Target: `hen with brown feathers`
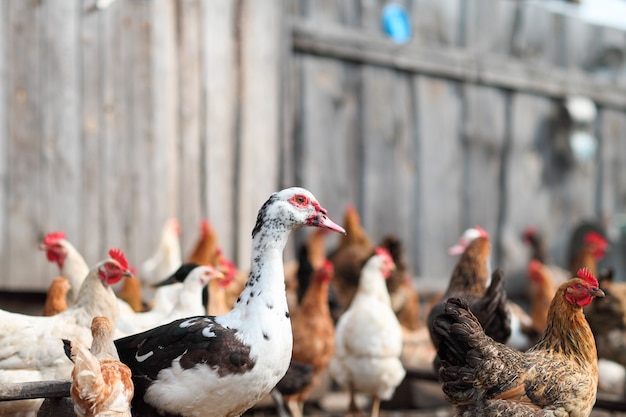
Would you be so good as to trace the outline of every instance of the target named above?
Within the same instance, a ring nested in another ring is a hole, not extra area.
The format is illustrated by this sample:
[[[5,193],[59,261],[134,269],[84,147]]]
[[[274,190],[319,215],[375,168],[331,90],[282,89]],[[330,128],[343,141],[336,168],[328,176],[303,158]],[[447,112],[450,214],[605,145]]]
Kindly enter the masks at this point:
[[[333,263],[335,273],[332,284],[344,309],[348,308],[357,290],[359,283],[360,272],[364,262],[371,256],[374,250],[374,245],[363,228],[360,221],[360,215],[354,206],[348,205],[345,210],[343,224],[346,234],[341,236],[337,247],[328,258]]]
[[[486,335],[476,317],[469,309],[466,301],[456,298],[449,299],[445,304],[444,313],[435,318],[433,329],[439,335],[438,353],[441,360],[439,375],[446,399],[455,406],[457,416],[511,416],[515,417],[536,416],[584,417],[589,415],[596,399],[598,376],[596,347],[593,335],[581,308],[590,303],[594,297],[602,297],[603,293],[598,287],[598,283],[588,270],[581,270],[578,275],[559,287],[550,307],[547,327],[538,343],[526,352],[521,352],[495,341]]]
[[[488,288],[489,274],[489,264],[490,244],[488,236],[483,235],[473,239],[467,246],[456,265],[451,276],[448,287],[442,298],[431,309],[428,316],[428,325],[432,341],[437,346],[439,342],[439,335],[433,331],[434,319],[444,312],[444,301],[451,297],[463,298],[468,302],[471,310],[476,316],[487,334],[498,342],[506,342],[511,333],[510,318],[507,306],[507,298],[503,283],[503,272],[499,269],[495,270],[492,275],[491,282]]]

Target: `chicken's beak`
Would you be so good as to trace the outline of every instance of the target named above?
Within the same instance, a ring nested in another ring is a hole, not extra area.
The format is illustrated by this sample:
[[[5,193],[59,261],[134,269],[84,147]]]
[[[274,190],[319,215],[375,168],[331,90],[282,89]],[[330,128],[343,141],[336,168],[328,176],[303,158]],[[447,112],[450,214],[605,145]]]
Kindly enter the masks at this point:
[[[601,298],[605,297],[605,295],[604,291],[599,288],[592,288],[589,294],[595,297],[599,297]]]
[[[125,271],[121,274],[124,276],[130,278],[134,278],[134,276],[132,272],[130,271]]]

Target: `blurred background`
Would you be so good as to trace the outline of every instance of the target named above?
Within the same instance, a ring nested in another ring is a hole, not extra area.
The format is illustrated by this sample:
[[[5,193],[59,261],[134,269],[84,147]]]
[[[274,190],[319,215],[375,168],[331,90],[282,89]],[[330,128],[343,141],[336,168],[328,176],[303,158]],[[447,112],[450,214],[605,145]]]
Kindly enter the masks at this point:
[[[182,252],[192,249],[201,219],[211,220],[225,254],[243,268],[249,266],[250,236],[257,211],[270,193],[293,184],[309,188],[336,221],[341,222],[347,203],[355,206],[373,242],[390,233],[401,238],[417,288],[424,291],[444,289],[455,262],[446,251],[466,228],[478,224],[492,236],[492,265],[503,267],[511,295],[523,291],[529,250],[520,236],[529,224],[544,234],[551,262],[566,265],[569,238],[581,221],[597,223],[612,243],[604,262],[617,270],[618,279],[626,279],[626,93],[626,14],[623,0],[608,1],[410,0],[392,2],[377,0],[1,0],[0,7],[0,290],[4,302],[17,294],[44,293],[58,269],[37,249],[45,233],[62,229],[91,266],[112,247],[121,247],[135,266],[155,252],[163,224],[172,216],[180,219]],[[285,257],[294,257],[294,246],[306,238],[306,230],[293,236]]]

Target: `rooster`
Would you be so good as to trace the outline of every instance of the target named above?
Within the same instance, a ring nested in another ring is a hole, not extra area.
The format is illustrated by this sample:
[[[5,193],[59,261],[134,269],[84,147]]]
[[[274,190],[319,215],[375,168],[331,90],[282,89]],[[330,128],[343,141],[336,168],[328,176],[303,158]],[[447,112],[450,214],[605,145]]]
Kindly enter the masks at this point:
[[[301,303],[291,316],[293,339],[293,346],[292,361],[312,366],[313,370],[312,380],[295,393],[291,395],[283,395],[293,417],[301,417],[304,403],[314,389],[320,385],[322,377],[335,351],[335,336],[334,323],[330,313],[328,302],[328,291],[333,272],[333,264],[327,261],[321,267],[314,272],[312,281],[302,299]]]
[[[479,321],[485,329],[486,333],[497,341],[505,343],[511,335],[511,326],[510,315],[507,305],[507,299],[503,284],[503,278],[502,271],[498,269],[493,274],[489,285],[490,269],[489,261],[490,255],[490,242],[488,233],[481,228],[477,226],[465,231],[459,240],[458,244],[450,248],[450,254],[462,253],[452,273],[447,289],[441,299],[431,307],[427,321],[432,341],[436,347],[439,342],[439,336],[433,329],[434,319],[444,311],[444,301],[451,297],[458,297],[467,300],[473,313],[477,316]]]
[[[400,359],[402,351],[402,330],[397,318],[391,307],[391,300],[384,281],[395,267],[389,252],[382,248],[377,248],[374,255],[369,258],[361,270],[358,290],[351,304],[337,322],[336,331],[336,353],[329,365],[329,373],[343,389],[349,390],[350,396],[349,411],[356,412],[355,394],[359,392],[371,396],[371,417],[378,417],[380,401],[390,399],[406,373]]]
[[[578,271],[576,276],[560,286],[551,304],[548,315],[548,324],[540,340],[525,353],[497,342],[486,335],[476,316],[470,311],[468,303],[458,298],[451,298],[446,301],[443,312],[434,319],[433,330],[438,336],[438,355],[441,361],[439,376],[446,399],[456,407],[456,416],[519,416],[561,416],[578,417],[589,416],[596,399],[598,372],[596,347],[593,335],[581,309],[592,302],[593,298],[605,296],[595,278],[587,268]]]
[[[111,249],[109,253],[110,258],[104,260],[91,269],[84,280],[75,303],[65,311],[56,315],[47,317],[23,315],[0,310],[0,383],[34,381],[70,378],[72,367],[65,358],[63,347],[60,342],[62,338],[79,339],[91,344],[90,326],[93,316],[105,316],[113,325],[117,321],[119,313],[117,299],[111,287],[124,277],[131,275],[125,255],[119,249]],[[0,402],[0,414],[4,417],[13,416],[20,412],[36,412],[42,400],[24,400],[22,401]]]
[[[64,311],[68,308],[67,301],[67,294],[71,287],[68,279],[63,276],[57,276],[52,282],[48,289],[42,313],[42,316],[52,316]]]
[[[93,318],[91,326],[92,342],[90,350],[78,339],[71,341],[63,338],[65,352],[74,364],[72,372],[72,381],[70,393],[71,398],[74,403],[74,411],[78,417],[131,417],[130,404],[134,391],[134,387],[131,377],[131,371],[127,366],[120,362],[113,340],[113,327],[106,317],[97,316]]]

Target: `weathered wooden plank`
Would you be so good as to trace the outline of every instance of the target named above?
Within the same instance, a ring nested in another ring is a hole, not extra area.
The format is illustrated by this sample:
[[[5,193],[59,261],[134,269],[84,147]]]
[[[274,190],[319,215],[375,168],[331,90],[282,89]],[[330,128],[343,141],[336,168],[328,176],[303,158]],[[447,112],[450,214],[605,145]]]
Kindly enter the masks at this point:
[[[418,151],[418,171],[415,186],[420,197],[414,216],[418,218],[417,249],[418,258],[417,263],[420,269],[416,271],[418,275],[431,283],[437,283],[441,288],[446,285],[455,261],[448,254],[448,248],[456,242],[462,230],[461,217],[461,178],[458,172],[462,159],[458,136],[461,120],[459,96],[459,87],[454,82],[423,76],[417,76],[415,85],[417,101]]]
[[[469,84],[464,84],[462,92],[463,120],[463,126],[461,135],[463,159],[463,166],[459,168],[459,173],[462,177],[462,226],[466,228],[478,224],[490,233],[492,237],[492,253],[496,252],[498,225],[503,196],[501,195],[502,165],[505,144],[506,126],[506,100],[505,93],[497,89]],[[492,259],[498,263],[496,257],[492,255]]]
[[[419,204],[420,196],[414,184],[418,169],[417,137],[414,130],[415,100],[412,75],[383,68],[367,67],[363,69],[363,129],[363,197],[362,220],[371,239],[378,243],[385,235],[393,235],[401,239],[410,271],[417,271],[416,241],[418,237],[418,222],[415,211]]]
[[[599,154],[598,203],[596,216],[604,221],[613,241],[606,257],[601,261],[601,266],[611,266],[615,269],[616,279],[622,281],[626,280],[626,259],[623,254],[626,250],[626,178],[623,167],[626,166],[626,117],[624,113],[611,110],[603,110],[600,114],[598,130],[600,143]]]
[[[542,5],[531,2],[508,2],[514,4],[515,12],[513,24],[507,37],[510,41],[510,55],[522,60],[530,65],[539,64],[547,66],[560,66],[564,61],[563,30],[563,16],[552,12]]]
[[[10,30],[9,13],[9,7],[11,5],[7,2],[0,2],[0,185],[0,228],[0,263],[8,267],[9,247],[9,217],[7,208],[10,200],[9,190],[7,184],[9,184],[9,125],[8,114],[10,106],[9,61],[9,50],[10,46],[9,37]],[[4,273],[0,278],[0,286],[5,287]]]
[[[359,210],[363,208],[362,192],[363,186],[361,176],[362,169],[361,106],[361,67],[350,63],[338,62],[333,59],[296,54],[298,65],[298,87],[301,97],[296,98],[297,110],[294,115],[296,127],[293,159],[295,166],[295,183],[309,188],[329,211],[330,215],[337,221],[341,221],[346,203],[350,203],[356,206]],[[357,22],[361,19],[357,10],[347,8],[346,2],[325,2],[323,7],[308,9],[308,18],[319,21],[344,21]],[[327,243],[329,249],[334,248],[339,236],[329,236]],[[304,230],[297,233],[294,240],[298,242],[310,231]]]
[[[509,89],[560,98],[573,94],[585,95],[603,105],[620,109],[626,108],[626,87],[595,80],[581,72],[557,68],[543,62],[529,63],[497,55],[479,55],[454,47],[444,49],[424,47],[415,43],[404,45],[397,45],[387,40],[367,34],[362,31],[337,26],[316,24],[298,19],[292,19],[294,49],[298,51],[332,57],[355,62],[389,67],[411,72],[467,82],[490,85],[494,87]]]
[[[239,3],[226,0],[201,2],[201,11],[202,63],[202,91],[203,109],[201,129],[201,151],[204,181],[202,185],[203,213],[213,224],[218,234],[220,243],[227,257],[234,259],[237,252],[235,232],[237,219],[235,203],[237,162],[236,155],[238,147],[238,122],[240,107],[240,93],[239,42],[240,38],[237,27],[239,10],[235,7]],[[238,266],[249,268],[249,258],[240,261]]]
[[[296,123],[298,127],[295,146],[296,185],[303,185],[312,191],[336,221],[341,221],[346,203],[354,204],[360,211],[363,207],[362,194],[362,148],[360,110],[360,69],[353,65],[339,63],[332,60],[318,57],[302,56],[299,60],[301,67],[301,100]],[[330,235],[327,243],[330,249],[336,244],[337,237]]]
[[[150,197],[150,207],[146,207],[161,225],[170,217],[175,216],[181,204],[180,198],[186,194],[180,189],[178,173],[179,165],[178,109],[179,105],[176,42],[176,0],[159,0],[151,2],[150,13],[147,17],[150,27],[148,47],[148,54],[146,65],[149,71],[150,91],[148,98],[151,102],[151,131],[154,156],[150,173],[151,189],[148,190]],[[145,248],[150,244],[144,239],[137,250],[142,260],[154,250]]]
[[[127,258],[138,265],[152,255],[158,243],[161,229],[167,218],[162,209],[169,203],[162,196],[169,196],[166,183],[160,181],[167,172],[159,172],[159,168],[166,170],[165,166],[159,167],[159,159],[166,157],[167,150],[157,138],[158,124],[156,111],[159,101],[157,90],[167,90],[167,79],[155,80],[158,62],[157,54],[154,50],[153,27],[157,26],[154,16],[162,1],[152,2],[124,2],[124,6],[128,25],[127,41],[129,54],[126,58],[128,67],[125,79],[127,91],[125,99],[128,112],[125,140],[128,154],[126,156],[128,164],[124,169],[130,181],[126,185],[128,192],[142,198],[132,199],[126,207],[129,226],[125,231]],[[166,31],[170,29],[164,25],[160,30]],[[154,88],[159,81],[163,84]],[[161,113],[160,118],[167,119]]]
[[[462,8],[462,2],[459,0],[444,0],[440,1],[422,0],[412,1],[411,16],[414,23],[414,42],[422,45],[437,46],[445,45],[449,46],[453,45],[457,46],[461,44],[462,40],[462,21],[463,17]]]
[[[101,208],[104,214],[100,230],[102,242],[105,251],[112,247],[119,247],[127,251],[131,247],[126,232],[132,223],[132,203],[133,197],[132,180],[129,169],[140,162],[131,158],[132,88],[131,81],[133,54],[132,44],[135,36],[132,29],[133,17],[129,7],[130,2],[115,2],[108,8],[100,12],[102,25],[101,49],[102,53],[102,76],[101,80],[104,115],[102,122],[102,143],[100,159],[102,192]],[[101,253],[98,259],[102,259],[106,253]],[[135,263],[136,261],[129,256],[130,262]]]
[[[46,208],[42,219],[45,231],[64,230],[68,238],[80,248],[82,244],[82,237],[79,233],[80,220],[83,216],[82,209],[83,174],[81,167],[83,152],[80,139],[80,118],[79,29],[79,20],[82,10],[78,1],[53,0],[42,3],[42,27],[40,64],[42,73],[40,107],[42,111],[42,176],[44,180],[42,184],[42,193],[37,197]],[[46,289],[55,275],[58,266],[51,264],[47,269],[56,271],[31,282],[42,289]]]
[[[94,263],[106,253],[101,234],[101,220],[104,214],[101,204],[102,189],[104,180],[101,175],[101,152],[103,141],[102,123],[109,109],[105,106],[101,89],[101,80],[105,77],[101,47],[103,37],[101,32],[102,14],[108,12],[91,12],[81,13],[79,35],[80,60],[79,65],[81,83],[78,89],[80,96],[80,129],[82,152],[82,159],[80,163],[82,179],[82,217],[77,219],[78,225],[77,240],[76,245],[88,262]],[[92,2],[88,0],[83,0],[82,10],[89,9]],[[75,238],[69,234],[67,238]]]
[[[238,246],[237,262],[247,264],[250,258],[250,234],[256,219],[256,214],[260,206],[279,186],[280,158],[279,122],[280,102],[279,86],[280,64],[280,29],[283,16],[283,11],[279,0],[248,0],[243,2],[239,22],[241,39],[241,99],[240,138],[237,189],[238,229],[236,233]],[[259,182],[258,178],[264,178],[263,183]]]
[[[529,225],[534,225],[545,237],[553,264],[560,261],[564,249],[562,245],[567,238],[562,232],[567,229],[561,218],[556,218],[552,208],[550,195],[556,184],[551,184],[549,169],[554,163],[551,159],[551,140],[546,123],[554,109],[551,101],[543,97],[524,94],[514,94],[511,99],[510,119],[510,130],[511,138],[506,167],[505,201],[506,201],[501,245],[504,251],[501,266],[507,273],[507,277],[516,274],[525,269],[529,258],[528,251],[521,238],[524,228]],[[507,287],[514,293],[523,292],[526,287],[526,281],[522,279],[515,282],[507,281]]]
[[[461,16],[463,28],[461,38],[461,45],[478,54],[487,54],[508,55],[511,50],[512,42],[516,36],[515,30],[517,6],[520,2],[483,0],[475,0],[473,1],[465,1],[462,5]]]
[[[43,190],[41,119],[41,92],[40,59],[41,47],[40,40],[42,21],[41,8],[31,6],[31,2],[11,2],[8,10],[10,24],[9,31],[8,66],[9,74],[8,95],[8,118],[9,122],[8,141],[9,160],[8,165],[8,234],[9,244],[7,248],[8,256],[4,269],[3,279],[4,287],[16,290],[22,290],[36,288],[40,282],[40,277],[44,275],[44,261],[36,249],[44,232],[42,220],[44,210],[43,203],[39,197]]]
[[[204,174],[205,176],[202,151],[204,147],[201,141],[202,97],[201,84],[201,5],[199,0],[184,0],[176,3],[178,19],[178,43],[177,41],[179,83],[178,138],[180,149],[179,179],[178,186],[182,192],[178,197],[180,202],[178,211],[183,232],[181,244],[183,255],[190,253],[196,239],[198,223],[207,214]]]

